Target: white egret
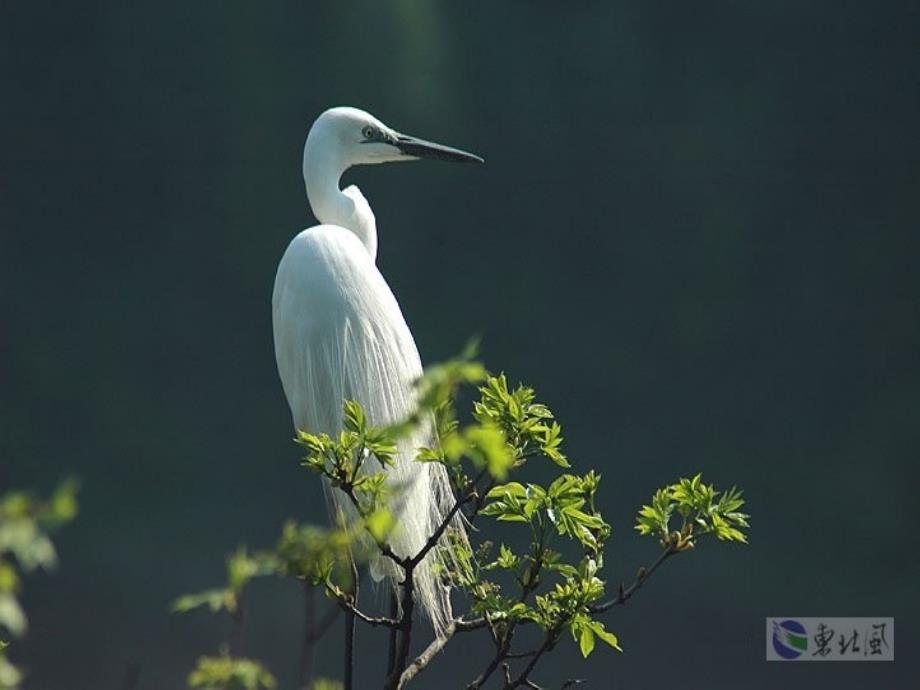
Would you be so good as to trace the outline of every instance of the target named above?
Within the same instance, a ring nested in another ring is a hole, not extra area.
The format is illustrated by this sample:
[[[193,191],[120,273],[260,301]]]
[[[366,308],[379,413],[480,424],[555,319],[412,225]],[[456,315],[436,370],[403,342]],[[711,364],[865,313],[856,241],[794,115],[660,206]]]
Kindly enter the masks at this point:
[[[299,233],[289,245],[278,267],[272,298],[274,341],[278,369],[296,428],[314,432],[339,433],[344,399],[354,399],[364,407],[369,422],[378,425],[402,420],[413,408],[412,382],[422,374],[421,357],[394,295],[375,264],[377,241],[376,219],[366,199],[355,185],[340,190],[340,177],[350,166],[431,158],[453,161],[483,161],[472,154],[398,133],[368,113],[351,107],[336,107],[322,113],[310,129],[304,148],[303,174],[310,206],[320,224]],[[432,431],[428,428],[401,442],[395,467],[387,474],[398,487],[398,505],[392,507],[400,522],[391,537],[391,546],[398,557],[412,556],[420,550],[449,511],[453,501],[447,473],[439,464],[414,462],[416,448],[430,443]],[[439,634],[452,618],[449,594],[432,570],[433,551],[415,574],[416,601]],[[370,565],[374,579],[390,578],[395,588],[400,573],[384,558]],[[335,507],[353,516],[350,505],[341,499]]]

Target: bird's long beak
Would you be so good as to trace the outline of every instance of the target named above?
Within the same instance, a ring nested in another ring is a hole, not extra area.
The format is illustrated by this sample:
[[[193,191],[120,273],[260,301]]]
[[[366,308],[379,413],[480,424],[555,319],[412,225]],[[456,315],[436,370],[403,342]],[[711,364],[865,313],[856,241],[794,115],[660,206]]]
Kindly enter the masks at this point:
[[[484,159],[474,154],[454,148],[401,134],[397,134],[395,145],[404,155],[416,158],[425,158],[457,162],[468,162],[483,163]]]

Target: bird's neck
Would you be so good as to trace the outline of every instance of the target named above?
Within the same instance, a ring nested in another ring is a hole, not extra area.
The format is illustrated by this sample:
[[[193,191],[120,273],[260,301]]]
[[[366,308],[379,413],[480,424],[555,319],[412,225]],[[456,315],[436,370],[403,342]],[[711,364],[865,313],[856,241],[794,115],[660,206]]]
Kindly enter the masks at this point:
[[[309,149],[305,151],[303,171],[307,195],[312,211],[320,223],[340,226],[354,232],[364,245],[372,259],[376,259],[377,237],[375,217],[367,201],[355,185],[343,190],[339,188],[340,179],[349,165],[328,155],[314,155]]]

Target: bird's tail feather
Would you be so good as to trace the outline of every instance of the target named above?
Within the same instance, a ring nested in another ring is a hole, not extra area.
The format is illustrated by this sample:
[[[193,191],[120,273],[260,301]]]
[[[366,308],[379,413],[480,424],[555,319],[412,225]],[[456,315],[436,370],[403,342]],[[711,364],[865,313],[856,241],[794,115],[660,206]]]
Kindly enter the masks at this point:
[[[419,463],[414,460],[415,450],[399,453],[395,466],[389,469],[389,482],[394,490],[390,505],[396,524],[387,541],[395,554],[401,557],[410,557],[420,552],[447,517],[454,506],[455,500],[446,469],[437,463]],[[436,634],[440,637],[453,619],[450,591],[439,571],[444,568],[452,568],[455,562],[456,540],[466,541],[466,531],[462,516],[458,512],[450,520],[449,529],[441,537],[436,548],[432,548],[413,572],[414,593],[417,606],[430,622]],[[396,595],[404,575],[399,567],[383,555],[377,554],[370,560],[370,572],[375,581],[388,580]],[[358,519],[349,501],[333,490],[334,509],[345,514],[346,519]]]
[[[326,332],[324,342],[315,344],[310,357],[297,361],[304,384],[300,389],[307,397],[293,401],[291,407],[307,414],[294,416],[299,428],[325,430],[335,434],[341,427],[341,413],[335,413],[328,400],[355,399],[363,405],[370,424],[386,424],[403,420],[416,407],[412,381],[421,374],[421,365],[410,339],[403,348],[394,348],[395,334],[373,333],[346,320],[342,332]],[[419,447],[432,446],[435,436],[433,419],[400,442],[395,466],[388,468],[388,485],[392,490],[390,509],[396,519],[396,526],[388,540],[393,551],[401,557],[411,557],[419,552],[453,508],[455,500],[446,468],[439,464],[415,462]],[[432,549],[414,571],[415,601],[440,636],[452,620],[450,591],[438,573],[439,560],[449,567],[456,563],[454,539],[467,540],[462,516],[458,514],[451,521],[451,536],[443,535],[438,548]],[[371,562],[371,574],[378,580],[386,577],[396,589],[403,576],[398,566],[380,555]],[[350,502],[336,490],[330,490],[335,506],[350,522],[359,518]]]

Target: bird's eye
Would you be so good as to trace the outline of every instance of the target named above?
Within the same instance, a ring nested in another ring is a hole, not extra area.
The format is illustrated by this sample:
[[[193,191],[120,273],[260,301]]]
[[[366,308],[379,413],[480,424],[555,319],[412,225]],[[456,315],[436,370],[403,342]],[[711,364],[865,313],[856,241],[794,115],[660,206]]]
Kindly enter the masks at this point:
[[[363,127],[362,133],[366,140],[370,140],[374,138],[376,133],[374,128],[370,126]]]

